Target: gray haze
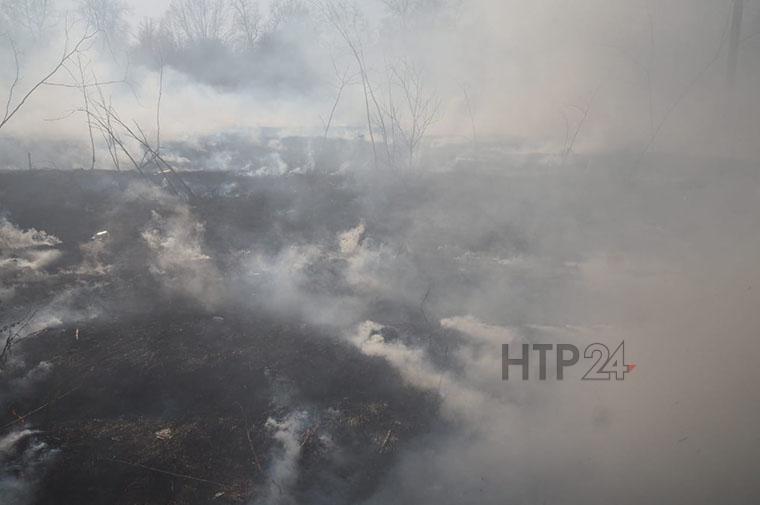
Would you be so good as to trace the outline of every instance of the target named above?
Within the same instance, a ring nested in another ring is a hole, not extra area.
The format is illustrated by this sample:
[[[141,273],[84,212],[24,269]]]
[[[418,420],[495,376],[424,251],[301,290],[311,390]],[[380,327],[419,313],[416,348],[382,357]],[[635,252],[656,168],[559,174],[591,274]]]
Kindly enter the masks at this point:
[[[757,2],[747,2],[739,51],[738,80],[733,94],[737,105],[732,109],[725,84],[729,45],[730,1],[688,0],[583,1],[545,0],[534,2],[442,1],[400,2],[424,6],[398,18],[377,2],[362,2],[357,26],[350,25],[354,17],[346,14],[340,18],[364,51],[368,75],[382,100],[392,67],[409,64],[419,71],[426,95],[435,96],[440,103],[430,134],[457,139],[510,136],[529,149],[561,150],[581,125],[574,147],[577,152],[609,149],[683,151],[756,158],[758,73],[759,16]],[[207,58],[166,66],[162,105],[162,127],[165,138],[180,138],[242,128],[254,134],[259,127],[274,127],[302,133],[321,132],[336,98],[337,73],[350,79],[335,110],[334,131],[363,126],[364,104],[352,54],[325,14],[328,4],[345,13],[350,2],[295,2],[279,0],[258,5],[260,33],[272,27],[278,6],[301,5],[291,17],[281,15],[276,33],[278,42],[259,52],[247,60],[215,61]],[[151,16],[158,25],[168,2],[125,3],[120,35],[113,40],[96,42],[83,57],[88,70],[101,82],[126,79],[128,83],[106,86],[106,94],[126,117],[139,119],[146,129],[153,128],[158,82],[154,57],[135,49],[141,25]],[[81,92],[73,88],[47,87],[36,94],[16,120],[6,126],[4,135],[39,133],[52,139],[83,142],[83,115],[70,113],[79,106]],[[21,90],[29,88],[60,54],[65,13],[72,24],[78,16],[75,2],[60,1],[48,19],[45,34],[34,40],[6,29],[21,48]],[[6,83],[13,80],[12,56],[4,45],[2,74]],[[231,15],[220,31],[227,37],[234,20]],[[85,21],[79,20],[72,31],[83,30]],[[64,71],[56,80],[72,81]],[[238,72],[240,66],[251,65],[250,72]]]
[[[145,17],[161,18],[170,2],[126,1],[120,38],[98,33],[82,54],[88,87],[98,80],[107,99],[126,122],[134,121],[176,167],[190,171],[224,171],[267,180],[306,174],[334,177],[353,192],[351,215],[313,217],[309,204],[323,200],[309,191],[289,212],[315,226],[297,240],[275,246],[252,234],[229,238],[239,248],[222,262],[215,254],[208,224],[190,204],[140,184],[131,184],[114,208],[150,201],[157,209],[140,233],[150,272],[164,288],[214,310],[236,300],[328,329],[364,355],[383,358],[410,385],[440,397],[440,423],[402,449],[369,504],[567,504],[598,503],[747,504],[758,496],[760,397],[757,393],[760,319],[760,1],[746,0],[734,83],[729,73],[732,0],[421,0],[404,16],[395,15],[381,2],[261,2],[261,39],[243,50],[231,16],[223,44],[161,49],[138,40]],[[0,132],[0,169],[26,170],[29,152],[38,168],[89,169],[93,150],[97,169],[113,170],[107,142],[98,132],[91,147],[76,64],[52,79],[66,86],[42,86]],[[501,343],[616,343],[625,340],[627,360],[638,366],[623,382],[583,383],[575,369],[565,381],[501,381]],[[33,235],[10,216],[0,222],[0,295],[11,301],[21,267],[30,282],[56,261],[57,237],[48,229]],[[74,2],[61,2],[37,39],[3,27],[20,49],[19,97],[60,59],[66,8],[76,17]],[[389,339],[381,332],[395,325],[372,312],[378,299],[412,307],[458,343],[442,358],[423,343],[439,334]],[[269,472],[294,484],[303,412],[297,410],[268,424],[283,447]],[[431,115],[417,146],[408,147],[414,118],[406,114],[399,90],[414,77]],[[362,71],[381,102],[371,122],[380,155],[371,151]],[[99,281],[109,273],[97,250],[85,249],[79,268]],[[0,38],[0,97],[14,79],[13,54]],[[96,316],[67,306],[66,298],[43,316],[66,321]],[[398,106],[398,136],[382,145],[379,122]],[[271,488],[254,503],[292,503]],[[325,163],[324,139],[347,143]],[[340,30],[363,50],[362,70]],[[72,41],[87,28],[82,19],[69,30]],[[341,289],[328,285],[335,268],[341,272]],[[29,241],[44,241],[45,254],[37,256]],[[237,182],[222,190],[235,194]]]

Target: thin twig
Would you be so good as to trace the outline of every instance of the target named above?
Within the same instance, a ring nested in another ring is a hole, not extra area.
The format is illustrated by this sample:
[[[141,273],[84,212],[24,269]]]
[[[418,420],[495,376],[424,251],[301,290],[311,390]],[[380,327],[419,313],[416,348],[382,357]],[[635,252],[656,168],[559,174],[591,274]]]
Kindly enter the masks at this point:
[[[263,472],[257,453],[255,449],[251,435],[251,431],[249,427],[245,413],[242,406],[239,402],[236,402],[241,412],[241,414],[244,423],[246,436],[249,446],[251,452],[256,466],[259,472]]]
[[[29,417],[47,408],[51,405],[60,400],[68,396],[82,386],[80,384],[63,393],[63,394],[44,404],[20,416],[17,415],[17,419],[6,424],[1,427],[2,431],[12,426],[25,421]]]
[[[152,467],[138,463],[134,463],[116,458],[107,459],[103,458],[102,461],[109,461],[137,468],[139,468],[153,472],[203,483],[225,488],[229,488],[232,486],[229,485],[201,478]]]
[[[19,59],[18,50],[13,39],[10,37],[10,44],[13,52],[15,68],[15,74],[14,79],[9,89],[9,92],[5,108],[5,112],[4,117],[7,118],[8,116],[14,93],[14,91],[19,81],[20,75],[20,64]]]
[[[70,51],[65,45],[63,55],[56,65],[40,80],[33,86],[27,92],[10,112],[6,112],[0,124],[0,130],[4,127],[22,107],[31,96],[42,86],[59,71],[70,58],[79,51],[81,46],[96,34],[86,32],[74,46]]]
[[[77,54],[77,62],[82,85],[81,90],[83,97],[83,102],[85,107],[87,124],[91,150],[91,161],[90,170],[94,170],[96,162],[96,153],[92,122],[89,110],[89,99],[87,90],[85,86],[86,82],[84,70],[82,63],[81,54]]]
[[[651,135],[646,145],[640,154],[637,163],[640,164],[646,154],[651,150],[665,125],[672,114],[680,104],[689,94],[694,87],[700,82],[703,77],[718,60],[724,48],[730,24],[731,15],[729,12],[725,25],[717,50],[713,56],[682,90],[681,92],[666,110]]]

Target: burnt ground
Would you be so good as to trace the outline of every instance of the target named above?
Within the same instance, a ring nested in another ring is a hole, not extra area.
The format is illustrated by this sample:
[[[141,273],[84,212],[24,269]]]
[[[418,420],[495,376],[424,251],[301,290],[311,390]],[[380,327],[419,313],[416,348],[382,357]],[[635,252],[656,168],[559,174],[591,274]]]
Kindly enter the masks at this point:
[[[679,264],[700,265],[701,258],[756,230],[757,169],[753,164],[665,157],[632,170],[623,157],[609,156],[559,168],[529,160],[521,163],[460,161],[458,169],[436,173],[317,173],[257,176],[227,172],[190,172],[183,175],[196,196],[185,201],[130,173],[75,171],[21,171],[0,173],[0,241],[0,326],[4,339],[18,330],[1,327],[20,320],[23,333],[1,360],[0,383],[0,503],[43,504],[359,503],[382,487],[403,451],[448,428],[437,391],[412,387],[385,358],[361,353],[345,334],[364,320],[378,322],[386,343],[400,342],[425,353],[430,362],[456,376],[468,375],[450,355],[466,338],[439,325],[439,318],[475,313],[484,320],[518,329],[530,339],[533,322],[565,324],[583,310],[584,297],[605,303],[586,288],[577,264],[599,256],[618,266],[623,255]],[[342,234],[353,228],[359,249],[352,258],[342,253]],[[59,243],[38,233],[18,234],[36,229],[57,237]],[[92,236],[107,229],[106,239]]]
[[[262,484],[274,441],[264,427],[268,417],[284,415],[294,403],[315,412],[311,425],[300,440],[305,449],[299,462],[303,472],[299,486],[306,492],[319,494],[327,476],[342,482],[322,492],[327,497],[341,489],[341,501],[352,502],[371,492],[393,452],[381,445],[390,430],[397,444],[426,428],[435,409],[435,400],[403,385],[381,360],[368,359],[327,335],[317,340],[306,328],[257,319],[228,315],[222,320],[179,310],[161,311],[132,320],[95,322],[80,327],[78,340],[72,328],[53,329],[27,341],[21,350],[30,362],[41,358],[54,366],[49,379],[25,399],[14,402],[14,412],[25,413],[51,401],[45,409],[28,418],[52,446],[61,449],[58,460],[45,479],[38,503],[206,503],[218,492],[226,493],[221,502],[245,502]],[[340,461],[334,461],[316,435],[321,430],[329,430],[343,454]],[[278,382],[293,390],[285,402],[279,400]],[[172,439],[162,441],[154,434],[165,428],[172,429]],[[182,478],[132,465],[141,465],[194,478]],[[329,408],[342,412],[338,417],[327,416]]]
[[[6,272],[5,284],[16,288],[11,302],[4,302],[4,323],[27,310],[42,311],[66,291],[66,310],[87,312],[93,316],[64,318],[15,343],[2,371],[0,426],[5,434],[25,428],[37,432],[5,456],[6,474],[34,486],[33,504],[142,504],[249,503],[273,491],[300,503],[355,503],[372,494],[400,447],[431,428],[439,404],[434,395],[409,387],[383,359],[365,356],[344,341],[334,330],[300,320],[299,316],[273,312],[242,296],[209,308],[184,294],[165,290],[146,267],[146,251],[140,236],[153,211],[165,209],[167,203],[141,199],[125,202],[121,196],[136,178],[108,173],[19,172],[0,175],[0,197],[3,213],[21,228],[43,230],[61,239],[59,259],[30,278]],[[274,251],[293,240],[311,240],[354,226],[354,194],[338,181],[323,179],[260,180],[240,179],[246,191],[220,194],[219,187],[230,180],[218,174],[188,176],[200,196],[186,205],[205,221],[205,245],[220,273],[237,250],[255,240],[262,249]],[[283,453],[270,420],[285,420],[294,412],[301,412],[302,426],[294,435],[299,445],[296,481],[284,492],[270,470]],[[99,259],[112,267],[106,276],[76,269],[85,260],[82,246],[98,230],[109,229],[109,248]],[[406,320],[407,328],[426,324],[415,309],[409,314],[377,299],[376,310]],[[46,444],[45,465],[27,465],[34,444]],[[41,363],[46,373],[32,380]]]

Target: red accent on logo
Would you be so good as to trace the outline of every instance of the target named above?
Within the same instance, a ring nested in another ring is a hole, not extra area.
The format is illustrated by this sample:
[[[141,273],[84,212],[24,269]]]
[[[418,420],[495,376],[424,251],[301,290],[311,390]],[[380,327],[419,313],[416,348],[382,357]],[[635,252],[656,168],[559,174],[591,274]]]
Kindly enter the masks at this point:
[[[631,372],[632,371],[636,368],[636,364],[627,364],[627,372]]]

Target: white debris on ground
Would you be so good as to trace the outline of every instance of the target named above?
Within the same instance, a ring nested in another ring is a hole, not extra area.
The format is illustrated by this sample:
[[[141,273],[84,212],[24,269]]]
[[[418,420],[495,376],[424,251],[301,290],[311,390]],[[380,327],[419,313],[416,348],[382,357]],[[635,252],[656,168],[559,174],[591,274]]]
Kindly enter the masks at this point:
[[[155,432],[155,437],[160,440],[169,440],[173,438],[174,434],[171,428],[165,428]]]

